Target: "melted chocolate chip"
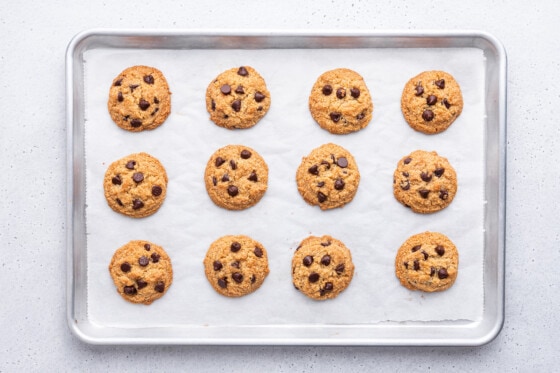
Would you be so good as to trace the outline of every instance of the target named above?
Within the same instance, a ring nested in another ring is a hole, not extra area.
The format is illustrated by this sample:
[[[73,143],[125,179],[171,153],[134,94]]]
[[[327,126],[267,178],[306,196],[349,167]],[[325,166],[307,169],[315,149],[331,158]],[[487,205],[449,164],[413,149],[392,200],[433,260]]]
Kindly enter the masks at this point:
[[[345,186],[345,182],[341,179],[339,178],[335,180],[334,187],[337,190],[343,190]]]
[[[313,273],[310,274],[308,278],[309,282],[314,283],[318,281],[320,277],[318,273],[313,272]]]
[[[325,85],[322,89],[322,93],[327,96],[331,94],[333,90],[332,86],[330,85]]]
[[[321,192],[318,192],[317,194],[318,202],[321,203],[325,202],[327,200],[327,196]]]
[[[218,167],[222,165],[222,164],[226,162],[225,161],[223,158],[219,157],[217,157],[215,161],[215,166]]]
[[[443,256],[445,254],[445,250],[443,246],[439,245],[437,245],[435,249],[435,251],[439,256]]]
[[[342,99],[346,97],[346,90],[343,88],[338,88],[336,92],[336,94],[337,98]]]
[[[245,92],[243,86],[239,85],[235,90],[235,93],[240,94],[244,94]]]
[[[422,250],[423,257],[424,255],[424,260],[427,260],[429,256],[429,254],[427,252],[423,251]]]
[[[137,289],[133,286],[124,286],[123,291],[126,295],[133,295],[137,294]]]
[[[153,116],[159,111],[159,108],[155,108],[151,113],[150,115]]]
[[[351,92],[351,96],[354,98],[359,98],[360,94],[360,90],[357,88],[353,88],[349,91]]]
[[[421,172],[421,179],[426,182],[430,182],[432,179],[432,174],[430,173],[425,172]]]
[[[437,103],[437,97],[434,95],[429,95],[426,100],[427,104],[430,106],[431,106]]]
[[[143,111],[147,110],[149,108],[150,104],[149,102],[143,99],[140,99],[139,104],[140,109]]]
[[[439,178],[444,174],[445,169],[443,168],[436,168],[434,172],[435,176]]]
[[[144,82],[148,84],[154,84],[154,79],[152,75],[145,75],[143,78]]]
[[[321,264],[326,266],[330,265],[331,261],[331,257],[328,255],[324,255],[321,259]]]
[[[424,92],[424,88],[419,84],[415,87],[415,96],[421,96]]]
[[[430,121],[433,120],[434,116],[434,115],[433,111],[429,110],[425,110],[422,114],[422,118],[426,121]]]
[[[254,95],[254,100],[258,103],[262,102],[265,98],[265,95],[260,92],[257,91]]]
[[[234,267],[235,268],[239,269],[240,265],[239,261],[235,261],[231,263],[230,266]]]
[[[439,192],[439,198],[442,200],[447,200],[449,196],[448,192],[447,190],[442,188]]]
[[[232,109],[236,112],[239,112],[241,109],[241,101],[239,100],[234,100],[231,105]]]
[[[236,272],[232,274],[232,276],[233,280],[237,283],[241,283],[243,280],[243,275],[241,273],[237,272]]]
[[[238,242],[233,242],[230,247],[230,250],[233,252],[238,252],[241,248],[241,244]]]
[[[246,68],[243,66],[241,66],[238,71],[237,74],[241,76],[248,76],[248,72]]]
[[[222,288],[227,288],[227,279],[225,278],[221,278],[223,279],[218,279],[218,285]]]
[[[116,185],[120,185],[122,184],[122,180],[120,176],[121,175],[117,175],[112,178],[112,184]]]
[[[120,79],[116,81],[115,80],[114,86],[121,86],[123,78],[122,80],[122,78]]]
[[[231,89],[230,85],[226,84],[225,84],[221,86],[220,91],[225,95],[229,95],[231,93]]]
[[[214,271],[218,271],[222,269],[223,267],[222,263],[219,261],[214,261],[213,263],[213,267]]]
[[[326,182],[322,181],[317,183],[317,187],[322,187],[326,184],[324,183]]]
[[[124,98],[121,92],[118,92],[117,98],[118,102],[123,102],[124,100]]]
[[[258,180],[258,177],[255,171],[254,171],[249,175],[248,180],[255,182],[259,181]]]
[[[133,170],[135,168],[136,162],[134,161],[128,161],[125,166],[128,169]]]
[[[144,203],[139,199],[134,199],[133,202],[133,209],[136,210],[140,209],[144,207]]]
[[[154,290],[160,293],[163,293],[165,289],[165,283],[162,281],[157,281],[159,282],[155,285]]]
[[[151,254],[151,258],[153,263],[158,263],[161,257],[160,256],[160,255],[154,252],[154,253]]]
[[[320,164],[322,165],[326,165],[325,166],[327,170],[330,169],[330,165],[331,166],[329,162],[325,160],[322,160]]]
[[[142,266],[147,266],[149,263],[149,258],[145,256],[141,256],[138,260],[139,265]]]
[[[121,271],[125,272],[125,273],[130,271],[131,269],[131,265],[127,262],[123,262],[125,263],[122,263],[120,267]]]
[[[240,155],[242,159],[249,159],[251,157],[252,153],[249,151],[245,149],[241,151]]]
[[[443,79],[441,79],[434,82],[434,83],[438,88],[443,89],[445,88],[445,80]]]
[[[421,245],[417,245],[413,247],[412,246],[411,252],[415,252],[421,249]]]
[[[141,126],[142,125],[142,121],[138,119],[133,119],[130,123],[130,124],[132,127],[137,128]]]
[[[256,257],[261,258],[263,255],[263,250],[261,248],[257,247],[255,247],[254,252],[255,256],[258,256]]]
[[[131,93],[138,87],[140,86],[137,84],[133,84],[135,85],[129,85],[129,86]]]
[[[143,173],[139,172],[137,172],[133,174],[132,179],[137,183],[139,183],[143,181],[144,179],[144,177]]]
[[[444,268],[442,268],[438,270],[437,274],[439,279],[444,279],[448,277],[449,276],[447,270]]]
[[[154,97],[153,101],[155,104],[159,104],[159,101],[157,97]]]
[[[430,191],[425,189],[422,189],[418,190],[418,192],[422,198],[427,199],[429,195]]]
[[[345,269],[345,267],[344,263],[340,263],[342,264],[337,265],[335,269],[335,272],[339,275],[343,273]]]
[[[410,189],[410,184],[409,180],[406,180],[400,183],[400,185],[401,189],[405,191]]]
[[[404,267],[407,269],[408,269],[408,262],[403,262]]]
[[[307,268],[308,267],[312,264],[314,260],[313,261],[313,257],[308,255],[304,257],[302,263],[303,261],[303,266],[304,264]]]
[[[153,185],[151,191],[152,195],[156,197],[161,195],[163,191],[161,187],[156,185],[154,187]]]
[[[148,284],[147,282],[141,279],[139,279],[136,281],[138,288],[138,290],[145,288]]]
[[[329,115],[332,121],[336,123],[339,122],[342,116],[343,115],[339,112],[331,112]]]
[[[348,167],[348,160],[344,157],[339,157],[336,162],[339,167],[344,168]]]
[[[418,260],[414,260],[413,265],[414,270],[418,271],[420,268],[419,262]]]

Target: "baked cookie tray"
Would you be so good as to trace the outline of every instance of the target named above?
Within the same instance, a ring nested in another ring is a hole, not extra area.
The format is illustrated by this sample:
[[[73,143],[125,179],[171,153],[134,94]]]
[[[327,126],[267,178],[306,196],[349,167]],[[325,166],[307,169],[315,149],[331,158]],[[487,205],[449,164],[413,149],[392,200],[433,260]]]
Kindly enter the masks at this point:
[[[364,345],[475,346],[490,342],[501,330],[504,317],[506,114],[506,52],[499,41],[483,31],[416,31],[142,30],[88,30],[73,37],[66,52],[67,129],[67,319],[71,331],[84,342],[95,344],[266,345]],[[145,220],[120,217],[106,206],[99,177],[111,161],[149,145],[147,151],[165,159],[174,151],[181,166],[196,163],[190,176],[200,184],[207,159],[218,145],[244,143],[259,150],[270,167],[269,189],[260,204],[243,213],[221,210],[211,204],[202,186],[199,195],[182,194],[193,203],[182,206],[185,216],[176,223],[162,225],[158,220],[174,207],[175,195],[185,193],[170,164],[168,196],[160,211]],[[208,214],[224,227],[223,234],[253,234],[267,247],[272,272],[257,293],[235,299],[218,296],[205,280],[202,260],[209,243],[216,239],[220,230],[188,230]],[[171,119],[158,129],[139,134],[119,130],[105,112],[110,80],[126,67],[136,64],[154,64],[166,74],[173,95]],[[313,148],[328,141],[353,149],[354,142],[363,144],[354,151],[363,177],[355,201],[332,214],[307,205],[297,194],[294,177],[298,161]],[[418,148],[431,146],[458,166],[459,191],[453,205],[438,213],[418,216],[396,202],[392,195],[391,177],[399,158]],[[375,105],[372,121],[366,129],[350,135],[332,135],[319,128],[308,113],[307,100],[312,84],[321,72],[338,67],[352,68],[364,75]],[[305,234],[330,234],[344,241],[352,251],[357,271],[348,289],[335,299],[319,302],[306,298],[291,286],[289,259]],[[252,65],[264,76],[272,96],[271,110],[255,128],[229,132],[210,123],[203,102],[207,83],[222,70],[242,64]],[[454,240],[462,257],[455,286],[445,292],[420,294],[401,287],[394,275],[394,254],[410,234],[440,228]],[[173,259],[175,281],[164,297],[149,306],[130,304],[119,297],[106,269],[113,251],[131,239],[145,239],[162,244]],[[445,70],[453,74],[462,87],[466,108],[454,124],[443,134],[427,136],[409,128],[400,113],[400,92],[406,81],[424,69]],[[266,201],[275,199],[275,168],[282,169],[281,156],[267,153],[270,147],[282,152],[282,138],[268,138],[266,146],[258,141],[259,132],[280,122],[301,128],[305,149],[286,155],[291,173],[284,177],[294,199],[286,202],[285,221],[273,220]],[[373,184],[382,186],[383,204],[366,207]],[[165,144],[165,133],[188,128],[180,142]],[[204,153],[187,153],[190,140],[209,145]],[[245,232],[236,218],[231,233],[226,222],[233,217],[252,218]],[[119,218],[114,234],[96,222]],[[474,205],[474,224],[457,209]],[[106,139],[96,140],[94,127],[108,132]],[[222,139],[199,139],[206,129]],[[188,242],[173,242],[174,232],[181,232]],[[297,219],[298,214],[317,214],[318,229],[313,218]],[[472,72],[463,55],[476,57]],[[137,235],[115,237],[126,227]],[[286,117],[296,105],[298,118]],[[104,151],[109,154],[100,162],[95,157]],[[199,117],[194,124],[189,118],[189,111]],[[476,130],[463,132],[468,121]],[[174,80],[183,70],[186,81]],[[381,150],[386,142],[395,152]],[[192,95],[193,99],[181,99],[182,92]],[[394,91],[383,96],[384,85]],[[469,113],[470,102],[479,112]],[[196,87],[188,85],[202,75]],[[97,237],[108,237],[109,241],[97,242]],[[324,216],[337,220],[331,226]],[[481,195],[469,202],[469,195]]]

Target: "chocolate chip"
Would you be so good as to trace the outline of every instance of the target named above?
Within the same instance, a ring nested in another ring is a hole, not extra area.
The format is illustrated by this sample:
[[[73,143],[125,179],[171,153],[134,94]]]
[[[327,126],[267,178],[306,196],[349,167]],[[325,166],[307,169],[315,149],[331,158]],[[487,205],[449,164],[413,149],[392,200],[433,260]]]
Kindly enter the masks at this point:
[[[408,262],[403,262],[404,267],[407,269],[408,269]]]
[[[325,202],[327,200],[327,196],[321,192],[318,192],[317,194],[318,202],[321,203]]]
[[[255,247],[254,252],[255,256],[259,257],[260,259],[263,255],[263,250],[261,248],[257,247]]]
[[[118,92],[117,98],[118,102],[120,102],[124,101],[124,98],[121,92]]]
[[[158,263],[161,257],[160,256],[160,255],[154,252],[154,253],[151,254],[151,258],[153,263]]]
[[[115,80],[114,86],[121,86],[123,78],[122,80],[122,78],[120,79],[116,81]]]
[[[319,243],[322,245],[320,246],[326,247],[331,245],[331,241],[326,241],[328,242],[323,242]]]
[[[332,121],[336,123],[339,122],[342,116],[343,115],[339,112],[331,112],[329,115]]]
[[[133,295],[137,294],[137,289],[133,286],[124,286],[123,291],[126,295]]]
[[[130,117],[131,116],[127,115],[123,117],[124,122],[125,121],[128,121]]]
[[[309,168],[308,167],[308,171],[310,174],[317,175],[319,174],[319,170],[317,165],[314,165]]]
[[[365,115],[365,112],[362,112],[356,116],[357,121],[358,120],[360,120],[364,119]]]
[[[255,171],[254,171],[249,175],[248,180],[255,182],[259,181],[258,180],[258,177]]]
[[[241,244],[238,242],[233,242],[230,247],[230,250],[233,252],[238,252],[241,248]]]
[[[218,167],[222,165],[222,164],[226,162],[225,161],[223,158],[219,157],[217,157],[215,161],[215,166]]]
[[[425,110],[422,114],[422,118],[426,121],[430,121],[433,120],[434,116],[434,115],[433,111],[429,110]]]
[[[140,127],[142,125],[142,121],[138,119],[133,119],[130,123],[131,126],[135,128]]]
[[[240,85],[235,89],[235,93],[240,94],[244,94],[245,92],[242,86]]]
[[[144,111],[148,109],[150,105],[151,104],[147,101],[143,99],[140,99],[139,104],[140,109]]]
[[[214,186],[218,185],[217,184],[217,180],[216,177],[212,177],[212,181]]]
[[[131,93],[138,87],[140,86],[137,84],[133,84],[135,85],[129,85],[129,87],[131,91]]]
[[[215,111],[216,107],[216,104],[214,100],[212,100],[211,103],[211,110]]]
[[[442,188],[439,192],[439,198],[443,200],[447,200],[449,196],[448,192],[447,190]]]
[[[223,267],[222,263],[219,261],[214,261],[213,263],[213,267],[214,271],[218,271],[222,269]]]
[[[139,279],[136,281],[138,288],[138,290],[145,288],[148,284],[147,282],[141,279]]]
[[[423,87],[419,84],[415,87],[415,96],[421,96],[424,92],[424,91]]]
[[[118,198],[116,198],[116,201],[122,208],[124,205],[120,199]]]
[[[432,179],[432,174],[430,173],[425,172],[421,172],[421,179],[426,182],[430,182]]]
[[[241,76],[248,76],[248,72],[246,68],[243,66],[241,66],[238,71],[237,74]]]
[[[152,186],[151,193],[152,191],[152,195],[156,197],[161,195],[163,191],[161,187],[156,185],[154,186]]]
[[[154,290],[160,293],[163,293],[165,289],[165,283],[162,281],[157,281],[159,282],[155,285]]]
[[[434,82],[434,83],[438,88],[443,89],[445,88],[445,80],[443,79],[441,79]]]
[[[303,258],[303,264],[307,267],[308,267],[312,264],[314,260],[313,261],[313,257],[308,255]]]
[[[444,268],[440,268],[442,269],[439,269],[437,274],[439,279],[444,279],[448,277],[449,276],[447,270]]]
[[[230,181],[229,176],[226,172],[222,177],[221,180],[222,182],[226,182]]]
[[[149,263],[149,258],[145,256],[141,256],[138,260],[139,265],[142,266],[147,266]]]
[[[262,106],[258,106],[257,111],[262,111],[263,109],[263,107]]]
[[[133,202],[133,209],[135,210],[142,209],[140,208],[144,207],[144,203],[139,199],[134,199]]]
[[[447,99],[445,97],[442,101],[442,102],[447,109],[449,109],[451,105]]]
[[[230,266],[234,267],[235,268],[239,269],[240,265],[239,261],[235,261],[231,263]]]
[[[407,172],[402,172],[402,174],[403,176],[408,178],[409,177],[409,173]]]
[[[328,255],[324,255],[321,259],[321,264],[326,266],[330,265],[331,261],[331,257]]]
[[[429,95],[426,100],[427,104],[431,106],[437,103],[437,97],[434,95]]]
[[[313,272],[313,273],[310,274],[308,278],[309,282],[314,283],[318,281],[320,277],[318,273]]]
[[[326,184],[324,183],[326,182],[322,181],[317,183],[317,187],[322,187]]]
[[[445,254],[445,250],[443,246],[439,245],[437,245],[435,249],[435,251],[439,256],[443,256]]]
[[[324,287],[324,291],[331,291],[333,290],[333,286],[332,282],[326,282]]]
[[[150,115],[153,116],[159,111],[159,108],[155,108],[151,113]]]
[[[348,165],[348,160],[344,157],[339,157],[336,162],[338,166],[342,168],[346,168]]]
[[[154,97],[153,101],[155,104],[159,104],[159,101],[157,97]]]
[[[338,88],[336,92],[336,94],[337,98],[342,99],[346,97],[346,90],[343,88]]]
[[[359,98],[360,94],[360,90],[357,88],[353,88],[349,91],[351,92],[351,96],[354,98]]]
[[[333,90],[332,86],[330,85],[325,85],[322,89],[322,93],[327,96],[331,94]]]
[[[416,270],[416,271],[420,269],[420,266],[418,260],[414,260],[413,265],[414,270]]]
[[[405,191],[410,189],[410,184],[409,180],[406,180],[400,183],[400,185],[401,189]]]
[[[345,267],[344,263],[342,263],[336,266],[338,267],[335,268],[335,272],[339,275],[343,273],[345,269]]]
[[[421,249],[421,245],[417,245],[413,247],[412,246],[411,252],[415,252]]]
[[[229,163],[232,170],[236,170],[237,168],[237,164],[234,160],[230,160],[230,162]]]
[[[428,196],[430,192],[430,191],[425,189],[422,189],[418,190],[418,191],[421,197],[425,199],[429,197]]]
[[[422,250],[423,257],[424,255],[424,260],[427,260],[429,256],[429,254],[427,252],[423,251]]]
[[[232,276],[233,280],[237,283],[241,283],[243,280],[243,275],[241,273],[237,272],[236,272],[232,274]]]
[[[260,92],[257,91],[254,96],[255,101],[258,103],[262,102],[265,99],[265,95]]]
[[[249,151],[245,149],[241,151],[240,155],[242,159],[249,159],[251,157],[252,153]]]
[[[444,174],[445,169],[443,168],[436,168],[434,172],[435,176],[439,178]]]
[[[146,251],[150,251],[151,249],[151,245],[147,243],[145,245],[144,243],[144,248]]]
[[[154,79],[152,75],[145,75],[143,78],[144,82],[148,84],[154,84]]]
[[[430,271],[430,275],[431,277],[434,276],[434,275],[436,271],[434,267],[431,267]]]
[[[231,92],[231,87],[227,84],[223,84],[225,85],[222,85],[220,89],[222,93],[222,94],[227,95],[229,95]]]
[[[251,279],[251,283],[255,283],[256,281],[256,277],[254,274],[252,275],[250,281]]]
[[[412,158],[408,157],[404,159],[404,164],[409,164],[412,160]]]
[[[143,173],[139,172],[135,172],[132,177],[135,182],[138,183],[142,182],[144,180],[144,176]]]
[[[112,178],[112,184],[116,185],[120,185],[122,184],[122,180],[120,176],[121,175],[117,175]]]
[[[127,262],[125,262],[121,264],[120,268],[124,273],[125,271],[125,273],[130,271],[131,269],[131,265]]]
[[[133,161],[128,161],[126,165],[124,166],[128,169],[133,170],[135,168],[136,162],[132,160]]]
[[[241,109],[241,102],[240,100],[236,100],[232,102],[231,106],[234,111],[239,112]]]
[[[341,179],[339,178],[335,180],[334,187],[337,190],[343,190],[345,186],[345,182]]]
[[[224,279],[218,279],[218,285],[222,288],[227,288],[227,279],[223,278]]]

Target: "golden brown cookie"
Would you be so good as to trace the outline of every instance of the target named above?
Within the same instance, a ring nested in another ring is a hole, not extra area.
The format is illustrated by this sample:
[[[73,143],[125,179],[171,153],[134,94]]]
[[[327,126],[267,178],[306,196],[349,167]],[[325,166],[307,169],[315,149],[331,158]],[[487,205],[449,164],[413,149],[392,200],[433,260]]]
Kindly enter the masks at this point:
[[[372,119],[373,105],[369,91],[361,75],[352,70],[344,68],[338,68],[324,73],[318,78],[311,91],[309,99],[309,108],[312,115],[316,122],[324,129],[334,134],[346,134],[357,131],[367,126]]]
[[[210,158],[207,164],[204,177],[206,189],[210,197],[215,204],[223,208],[231,210],[241,210],[252,206],[259,202],[267,190],[268,180],[268,167],[263,158],[253,149],[249,147],[241,145],[228,145],[217,150]]]
[[[161,125],[169,116],[171,108],[171,93],[166,79],[161,71],[153,67],[145,66],[135,66],[127,68],[123,71],[114,79],[109,92],[108,109],[111,117],[118,126],[128,131],[135,132],[154,129]]]
[[[412,128],[426,134],[437,134],[447,129],[462,112],[463,104],[463,100],[461,90],[459,85],[453,76],[443,71],[425,71],[414,77],[409,80],[404,87],[401,99],[401,108],[405,119]]]
[[[134,218],[141,218],[154,214],[160,207],[165,199],[168,179],[165,169],[158,159],[146,153],[135,153],[122,158],[112,163],[106,171],[103,184],[105,197],[109,206],[115,211]]]
[[[205,274],[212,287],[220,294],[229,297],[240,297],[251,293],[257,290],[263,283],[269,272],[267,251],[261,243],[245,235],[227,235],[218,239],[211,244],[204,259]]]
[[[271,101],[270,94],[266,86],[265,81],[254,68],[247,66],[242,66],[238,68],[233,68],[226,71],[217,76],[209,85],[206,92],[206,107],[212,121],[219,126],[229,129],[238,129],[249,128],[255,125],[267,112],[270,106]]]
[[[423,214],[436,212],[448,206],[453,200],[457,191],[457,176],[455,171],[446,158],[440,156],[434,151],[430,152],[422,150],[416,150],[400,160],[394,173],[393,184],[393,190],[395,198],[402,204],[407,207],[411,208],[414,212]]]
[[[120,295],[126,300],[133,303],[142,303],[148,305],[157,299],[163,296],[173,282],[173,271],[171,261],[169,257],[163,248],[151,242],[142,240],[133,240],[116,250],[109,265],[109,272]]]
[[[458,270],[459,256],[457,249],[451,240],[443,234],[435,232],[426,232],[414,235],[407,239],[398,250],[395,261],[395,272],[397,277],[403,286],[411,290],[420,290],[426,292],[442,291],[451,287],[454,283],[456,279]]]
[[[347,150],[336,144],[329,143],[321,146],[311,151],[308,156],[303,158],[296,174],[296,179],[298,190],[301,195],[308,204],[313,205],[317,205],[323,210],[341,207],[352,201],[357,191],[360,179],[360,175],[356,161],[351,154]]]
[[[354,267],[350,250],[340,241],[327,235],[321,237],[311,236],[304,239],[300,244],[293,256],[292,261],[292,278],[295,288],[310,298],[317,300],[322,300],[335,298],[348,287],[353,277]]]

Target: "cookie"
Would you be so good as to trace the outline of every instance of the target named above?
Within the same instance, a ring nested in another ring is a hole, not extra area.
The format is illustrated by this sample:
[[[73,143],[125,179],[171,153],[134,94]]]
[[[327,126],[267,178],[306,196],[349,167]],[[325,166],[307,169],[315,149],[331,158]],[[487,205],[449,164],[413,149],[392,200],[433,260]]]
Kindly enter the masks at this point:
[[[163,248],[153,243],[142,240],[133,240],[116,250],[109,265],[109,271],[118,292],[125,300],[134,303],[142,303],[148,305],[160,298],[164,295],[172,283],[173,279],[173,271],[171,261],[168,255]]]
[[[106,171],[103,183],[105,197],[109,206],[115,211],[134,218],[141,218],[154,214],[160,207],[165,200],[168,178],[165,169],[158,159],[146,153],[131,154],[112,163]]]
[[[441,233],[433,232],[426,232],[414,235],[407,239],[398,250],[395,261],[395,272],[397,277],[403,286],[411,290],[418,290],[426,292],[433,292],[446,290],[452,286],[456,279],[458,271],[459,255],[456,247],[450,239]]]
[[[265,81],[257,71],[249,66],[240,66],[242,67],[230,69],[218,75],[209,85],[206,92],[206,107],[212,121],[219,126],[228,129],[241,129],[253,127],[267,112],[270,106],[271,100]]]
[[[229,210],[242,210],[250,207],[259,202],[267,190],[268,180],[268,167],[263,158],[253,149],[249,147],[241,145],[229,145],[217,150],[210,158],[207,164],[204,177],[206,189],[211,199],[216,205]]]
[[[411,208],[414,212],[423,214],[436,212],[448,206],[453,200],[457,191],[457,176],[455,171],[446,158],[440,156],[434,151],[430,152],[422,150],[416,150],[399,161],[393,177],[393,190],[395,198],[402,204],[407,207]]]
[[[336,297],[349,286],[354,274],[354,266],[352,259],[350,250],[340,241],[327,235],[321,237],[311,236],[304,239],[294,253],[292,260],[292,279],[295,288],[310,298],[317,300],[331,299]]]
[[[366,127],[372,119],[373,105],[369,91],[361,75],[352,70],[344,68],[340,68],[328,71],[319,76],[312,89],[309,98],[309,109],[313,118],[324,129],[334,134],[346,134],[360,130]]]
[[[445,131],[455,120],[462,113],[463,101],[461,90],[459,85],[453,76],[443,71],[425,71],[414,77],[409,80],[404,87],[401,99],[401,108],[404,118],[413,129],[428,134],[436,134]]]
[[[166,79],[161,71],[153,67],[145,66],[134,66],[126,69],[119,74],[113,81],[109,93],[108,108],[110,115],[113,120],[120,128],[133,132],[139,132],[145,130],[152,130],[164,123],[170,113],[171,107],[171,93]]]
[[[211,244],[207,252],[203,262],[205,270],[205,274],[210,284],[220,294],[229,297],[240,297],[252,293],[261,287],[269,272],[267,251],[261,243],[245,235],[227,235],[218,239]]]
[[[306,202],[311,205],[317,205],[323,210],[331,209],[341,207],[352,201],[358,189],[360,179],[360,175],[356,161],[348,151],[339,145],[329,143],[312,150],[308,156],[303,158],[301,163],[297,170],[296,179],[298,190],[301,195]]]

